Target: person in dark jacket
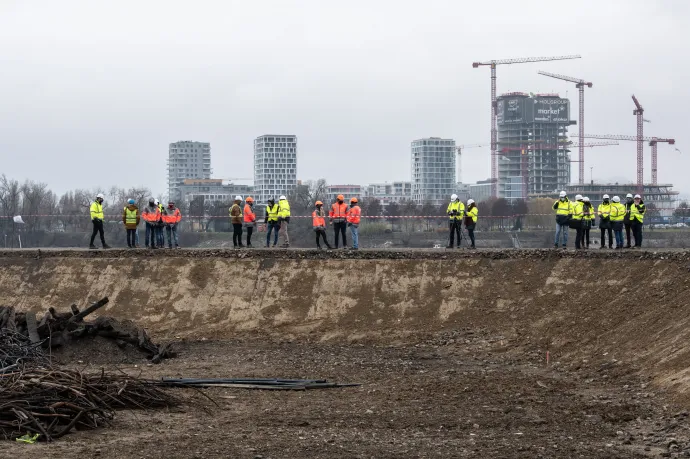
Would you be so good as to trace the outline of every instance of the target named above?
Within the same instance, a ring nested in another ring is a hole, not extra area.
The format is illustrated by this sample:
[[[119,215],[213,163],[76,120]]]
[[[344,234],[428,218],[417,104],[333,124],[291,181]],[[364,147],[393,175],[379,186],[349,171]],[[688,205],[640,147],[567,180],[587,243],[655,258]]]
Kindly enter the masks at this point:
[[[242,240],[243,215],[242,210],[240,205],[242,201],[242,196],[237,195],[231,208],[230,209],[230,213],[231,221],[233,228],[233,244],[234,248],[239,248],[244,247]]]
[[[625,229],[627,243],[626,248],[631,248],[631,235],[632,223],[630,217],[631,208],[634,203],[633,195],[629,193],[626,196],[626,200],[625,207],[626,211],[625,216],[623,221]]]

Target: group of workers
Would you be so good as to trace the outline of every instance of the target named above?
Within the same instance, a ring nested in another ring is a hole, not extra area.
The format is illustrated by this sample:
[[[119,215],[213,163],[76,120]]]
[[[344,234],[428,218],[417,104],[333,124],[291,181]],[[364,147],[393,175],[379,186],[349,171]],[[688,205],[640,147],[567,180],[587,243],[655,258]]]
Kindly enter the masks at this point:
[[[342,235],[342,247],[347,249],[346,228],[350,226],[352,238],[352,250],[359,250],[358,228],[361,220],[361,209],[358,204],[358,198],[352,198],[348,207],[343,195],[338,195],[328,214],[324,210],[322,201],[316,201],[314,210],[312,214],[312,226],[316,236],[316,245],[319,250],[324,249],[321,245],[321,239],[328,250],[340,248],[339,240]],[[277,203],[273,198],[268,200],[265,210],[264,222],[266,226],[266,248],[271,247],[271,238],[273,234],[273,247],[277,247],[279,238],[283,239],[281,247],[286,248],[290,246],[288,229],[291,216],[289,203],[285,195],[281,195]],[[233,247],[238,248],[245,247],[242,241],[243,228],[247,230],[246,247],[252,247],[251,238],[257,223],[257,218],[254,208],[254,200],[251,196],[246,198],[244,208],[241,207],[242,197],[237,195],[230,210],[230,215],[233,228]],[[326,233],[327,219],[333,225],[335,238],[335,248],[329,244]]]
[[[455,239],[457,235],[457,248],[461,248],[462,244],[462,225],[464,221],[471,244],[470,249],[475,249],[475,237],[474,233],[478,218],[478,209],[473,199],[468,199],[467,206],[460,200],[457,194],[451,194],[451,200],[446,211],[450,219],[449,227],[450,231],[448,248],[454,248]]]
[[[603,201],[595,211],[590,199],[579,194],[575,198],[575,202],[571,202],[568,198],[565,191],[561,191],[558,200],[554,203],[553,208],[556,214],[556,229],[554,245],[557,249],[562,238],[562,248],[567,248],[568,233],[569,229],[576,229],[575,249],[589,249],[590,243],[590,230],[596,223],[597,215],[599,219],[599,227],[601,231],[601,242],[600,249],[613,249],[613,241],[612,232],[615,236],[616,245],[614,249],[633,248],[642,248],[642,232],[644,217],[646,210],[645,206],[640,195],[627,194],[625,204],[621,203],[620,196],[614,196],[611,200],[608,194],[603,195]],[[624,247],[623,230],[625,228],[628,244]],[[631,231],[635,244],[631,246]],[[608,236],[608,247],[606,243],[606,232]]]
[[[179,248],[177,227],[182,218],[181,213],[173,201],[169,201],[167,208],[154,198],[150,198],[147,206],[141,212],[134,199],[129,199],[122,212],[122,221],[125,227],[127,244],[128,248],[139,248],[139,239],[137,229],[142,218],[146,225],[145,242],[146,248],[154,249],[163,248],[165,245],[164,228],[169,248]],[[102,205],[104,198],[103,194],[98,194],[90,207],[90,214],[93,225],[93,229],[89,249],[98,249],[94,244],[96,235],[99,234],[104,249],[111,248],[105,241],[103,227],[104,214]]]

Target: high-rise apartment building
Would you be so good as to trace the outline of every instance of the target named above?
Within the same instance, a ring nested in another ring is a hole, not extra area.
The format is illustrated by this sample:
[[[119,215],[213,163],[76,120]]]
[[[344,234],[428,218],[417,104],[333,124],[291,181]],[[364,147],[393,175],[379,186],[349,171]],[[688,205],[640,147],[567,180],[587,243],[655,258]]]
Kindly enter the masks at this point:
[[[449,202],[450,197],[456,190],[456,148],[454,140],[432,137],[416,140],[411,143],[412,163],[412,199],[418,204],[422,205],[428,202],[436,206]]]
[[[184,183],[184,179],[210,179],[212,171],[211,168],[211,162],[210,143],[206,142],[184,141],[181,141],[169,144],[169,156],[167,165],[168,171],[168,195],[170,200],[177,201],[181,200],[180,188]]]
[[[297,137],[293,135],[263,135],[255,139],[254,144],[254,192],[259,203],[264,203],[271,197],[277,200],[280,195],[286,195],[296,187],[297,183],[296,175],[297,163]]]

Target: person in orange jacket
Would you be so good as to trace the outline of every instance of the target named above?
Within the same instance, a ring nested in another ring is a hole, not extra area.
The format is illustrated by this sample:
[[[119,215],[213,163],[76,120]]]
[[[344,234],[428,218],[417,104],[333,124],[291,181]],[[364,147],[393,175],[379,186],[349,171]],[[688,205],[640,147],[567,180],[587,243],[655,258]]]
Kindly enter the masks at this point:
[[[322,250],[320,243],[320,238],[322,238],[325,244],[330,251],[332,248],[327,240],[326,229],[326,223],[325,218],[326,214],[323,208],[323,203],[320,201],[315,201],[315,210],[312,212],[313,228],[316,234],[316,242],[318,250]]]
[[[348,205],[344,201],[344,195],[338,195],[335,203],[333,203],[329,214],[329,221],[333,224],[335,236],[335,248],[339,248],[339,235],[342,235],[343,244],[343,248],[347,248],[346,232],[347,224]]]
[[[155,198],[150,198],[148,204],[141,213],[141,217],[146,222],[145,243],[146,248],[156,249],[156,228],[160,219],[160,211],[158,205],[155,204]]]
[[[178,223],[181,221],[181,213],[173,201],[168,201],[168,208],[165,208],[161,217],[165,227],[169,248],[172,249],[174,240],[175,249],[179,247],[177,228]]]
[[[252,248],[251,239],[253,231],[256,227],[256,215],[253,210],[254,201],[252,197],[246,197],[243,215],[244,228],[245,226],[247,233],[246,245],[248,248]]]
[[[350,208],[348,212],[347,219],[347,226],[351,228],[352,242],[352,250],[359,250],[358,241],[358,228],[360,223],[361,217],[361,209],[358,203],[358,199],[355,197],[353,197],[350,202]]]

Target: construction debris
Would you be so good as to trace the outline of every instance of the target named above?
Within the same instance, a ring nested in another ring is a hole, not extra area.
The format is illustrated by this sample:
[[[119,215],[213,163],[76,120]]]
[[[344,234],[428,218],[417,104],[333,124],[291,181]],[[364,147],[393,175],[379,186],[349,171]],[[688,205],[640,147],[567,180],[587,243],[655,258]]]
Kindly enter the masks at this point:
[[[100,316],[93,321],[84,321],[86,317],[108,303],[109,299],[105,297],[82,311],[73,303],[70,312],[63,313],[58,312],[51,306],[39,321],[33,312],[17,312],[13,306],[0,306],[0,344],[4,344],[4,340],[14,341],[15,346],[9,348],[8,354],[4,356],[5,346],[0,351],[0,373],[6,366],[16,363],[9,357],[14,357],[20,361],[23,355],[12,355],[18,341],[26,341],[26,344],[40,345],[44,348],[54,348],[67,345],[71,342],[87,336],[102,336],[113,340],[121,347],[131,345],[143,351],[154,364],[166,358],[174,357],[175,353],[169,343],[161,346],[156,345],[150,338],[145,330],[138,327],[130,320],[121,321],[107,316]],[[25,342],[21,342],[21,352],[28,351],[31,347],[24,346]]]
[[[331,388],[354,387],[360,386],[360,384],[350,384],[330,383],[324,379],[282,379],[248,378],[220,378],[204,379],[182,378],[164,378],[156,384],[166,387],[214,387],[235,388],[269,390],[301,390]]]

